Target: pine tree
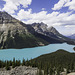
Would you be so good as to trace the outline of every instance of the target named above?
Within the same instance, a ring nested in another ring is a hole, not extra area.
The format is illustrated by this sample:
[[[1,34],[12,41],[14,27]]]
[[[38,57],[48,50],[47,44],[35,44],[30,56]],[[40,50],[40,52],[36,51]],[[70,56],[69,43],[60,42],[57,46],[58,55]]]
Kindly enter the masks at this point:
[[[16,66],[15,62],[15,58],[13,58],[12,67],[13,68],[17,67]]]
[[[10,59],[9,64],[11,67],[12,65],[12,61]]]
[[[70,65],[70,70],[73,71],[74,67],[73,62],[71,62]]]
[[[5,66],[6,70],[10,70],[9,61],[6,62],[6,68]]]
[[[66,68],[67,69],[67,73],[69,73],[70,67],[69,63]]]
[[[75,71],[75,62],[74,64],[74,73]]]
[[[29,62],[27,58],[26,64],[25,62],[26,66],[29,66]]]
[[[45,75],[48,75],[48,66],[46,66],[45,69]]]
[[[53,70],[50,66],[49,70],[49,74],[52,75],[53,75]]]
[[[43,75],[42,71],[43,70],[39,69],[39,75]]]
[[[25,59],[23,57],[22,66],[25,66]]]
[[[2,61],[0,61],[0,68],[2,68]]]

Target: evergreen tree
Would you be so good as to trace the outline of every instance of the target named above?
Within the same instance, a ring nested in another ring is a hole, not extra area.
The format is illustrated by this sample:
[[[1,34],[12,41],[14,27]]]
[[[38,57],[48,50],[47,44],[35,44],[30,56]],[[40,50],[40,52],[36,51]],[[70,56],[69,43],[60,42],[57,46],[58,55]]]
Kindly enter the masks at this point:
[[[71,62],[70,65],[70,70],[73,71],[74,67],[73,62]]]
[[[39,75],[43,75],[42,71],[43,70],[39,69]]]
[[[49,71],[47,64],[44,70],[44,74],[47,75],[48,75],[48,69]]]
[[[16,60],[15,65],[16,66],[20,66],[21,65],[21,61],[20,60]]]
[[[12,65],[12,61],[10,59],[9,64],[11,67]]]
[[[50,66],[49,70],[49,74],[52,75],[53,75],[53,70]]]
[[[15,68],[16,67],[15,58],[13,58],[12,67],[13,68]]]
[[[23,57],[22,66],[25,66],[25,59]]]
[[[75,62],[74,64],[74,73],[75,71]]]
[[[67,69],[67,73],[71,72],[70,71],[70,65],[68,64],[66,68]]]
[[[29,66],[29,62],[27,58],[25,65],[26,63],[26,66]]]
[[[0,68],[2,68],[2,61],[0,61]]]
[[[6,70],[10,70],[9,61],[6,62],[6,68],[5,66]]]

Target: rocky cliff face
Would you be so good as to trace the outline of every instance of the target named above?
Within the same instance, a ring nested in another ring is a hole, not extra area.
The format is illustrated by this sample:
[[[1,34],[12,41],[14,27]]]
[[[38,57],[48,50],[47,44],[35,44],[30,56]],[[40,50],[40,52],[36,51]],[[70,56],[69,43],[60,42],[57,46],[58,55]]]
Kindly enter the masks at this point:
[[[73,40],[66,37],[61,34],[53,27],[52,26],[48,28],[46,24],[42,23],[33,23],[32,26],[35,30],[36,32],[44,35],[50,37],[48,38],[53,39],[53,42],[50,43],[56,43],[60,42],[61,43],[66,42],[70,44],[75,44],[75,42]]]
[[[0,39],[1,47],[2,49],[4,45],[8,37],[7,37],[10,31],[10,37],[13,38],[15,37],[13,36],[17,33],[15,32],[19,32],[19,34],[22,33],[27,33],[27,29],[20,24],[20,21],[17,20],[11,16],[6,12],[0,12]]]
[[[42,41],[47,42],[42,39],[44,41],[39,40],[39,39],[32,34],[33,33],[35,33],[35,30],[30,26],[28,26],[20,21],[14,18],[6,12],[0,12],[0,48],[3,48],[1,49],[6,48],[21,48],[32,47],[39,46],[41,42],[44,46],[45,43],[42,43],[44,42]]]
[[[0,47],[1,49],[6,48],[25,48],[34,47],[42,45],[46,45],[52,43],[62,43],[67,41],[67,38],[66,38],[59,33],[54,27],[47,28],[47,25],[43,23],[34,23],[30,25],[27,25],[20,21],[14,18],[6,12],[0,12]]]
[[[45,33],[43,32],[47,31],[47,25],[41,22],[42,23],[33,23],[32,26],[35,30],[36,32],[41,33]]]
[[[48,32],[52,32],[54,34],[60,34],[55,28],[51,26],[51,27],[48,28]]]
[[[35,30],[36,32],[47,35],[51,33],[56,35],[59,34],[61,34],[53,27],[52,26],[48,28],[47,25],[41,22],[42,23],[34,23],[31,25]]]
[[[8,23],[14,22],[18,21],[6,12],[0,12],[0,23],[3,23],[4,20],[7,24]]]

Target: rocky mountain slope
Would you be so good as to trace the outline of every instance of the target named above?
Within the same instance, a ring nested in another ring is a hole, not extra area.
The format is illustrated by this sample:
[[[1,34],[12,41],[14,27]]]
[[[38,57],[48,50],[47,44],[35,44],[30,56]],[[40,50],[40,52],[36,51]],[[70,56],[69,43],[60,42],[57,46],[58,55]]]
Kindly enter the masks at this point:
[[[61,43],[65,42],[74,44],[75,43],[71,40],[70,40],[62,35],[53,27],[47,28],[47,25],[43,23],[36,23],[29,25],[25,24],[22,22],[14,18],[6,12],[0,12],[0,47],[1,49],[8,48],[26,48],[40,46],[47,45],[53,43]]]
[[[75,44],[74,40],[71,39],[66,37],[67,36],[64,36],[57,31],[54,27],[49,27],[48,29],[47,25],[41,22],[42,23],[33,23],[31,26],[34,28],[36,32],[42,34],[46,36],[48,36],[48,37],[53,39],[51,43],[55,43],[62,42],[60,43],[67,42],[69,44]],[[54,40],[54,41],[53,42],[53,40]]]
[[[30,26],[28,26],[20,21],[14,18],[7,13],[5,12],[0,12],[0,48],[3,48],[1,49],[6,48],[23,48],[30,47],[34,47],[42,45],[44,45],[48,44],[48,42],[39,37],[39,38],[32,34],[33,33],[35,33],[35,30]]]

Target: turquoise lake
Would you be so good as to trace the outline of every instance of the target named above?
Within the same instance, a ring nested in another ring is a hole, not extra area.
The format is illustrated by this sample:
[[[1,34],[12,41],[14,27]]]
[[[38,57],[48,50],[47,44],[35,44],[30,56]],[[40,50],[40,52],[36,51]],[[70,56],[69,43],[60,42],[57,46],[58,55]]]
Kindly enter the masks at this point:
[[[0,60],[12,60],[15,56],[15,59],[19,60],[18,59],[22,60],[23,58],[28,59],[35,58],[43,54],[45,54],[53,52],[59,49],[63,49],[70,52],[74,52],[73,47],[75,47],[74,45],[69,45],[65,43],[61,44],[52,44],[45,46],[37,47],[31,48],[17,49],[6,49],[0,50]]]

